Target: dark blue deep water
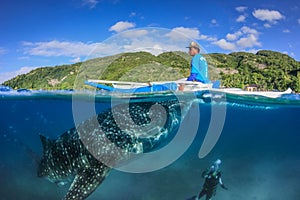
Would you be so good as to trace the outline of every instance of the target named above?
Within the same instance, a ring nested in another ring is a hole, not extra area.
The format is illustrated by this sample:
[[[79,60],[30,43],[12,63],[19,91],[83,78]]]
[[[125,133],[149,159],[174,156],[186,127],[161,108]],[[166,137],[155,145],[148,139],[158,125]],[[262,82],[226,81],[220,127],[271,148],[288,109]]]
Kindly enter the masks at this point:
[[[287,97],[277,100],[254,98],[240,98],[228,95],[227,100],[217,98],[210,101],[205,101],[200,100],[196,102],[199,106],[200,120],[193,123],[199,123],[197,135],[189,148],[180,158],[170,165],[157,171],[145,173],[128,173],[112,170],[110,174],[91,196],[88,200],[109,199],[122,199],[167,200],[174,199],[183,200],[199,192],[204,181],[200,174],[218,158],[222,159],[221,169],[223,182],[229,188],[228,192],[218,187],[214,200],[300,200],[300,105],[299,100],[291,100]],[[37,177],[37,166],[36,159],[42,156],[42,148],[39,133],[51,138],[55,138],[74,126],[72,111],[72,99],[70,93],[30,93],[18,94],[2,92],[0,96],[0,108],[1,112],[0,125],[0,200],[62,199],[68,190],[70,184],[60,187],[42,178]],[[225,105],[226,113],[225,123],[220,137],[215,147],[206,157],[200,159],[198,155],[201,146],[211,120],[211,113],[212,107],[217,110]],[[96,98],[95,106],[98,114],[110,107],[110,99],[106,96]],[[136,99],[136,101],[158,101],[154,95]],[[90,103],[83,96],[82,103]],[[193,105],[190,112],[198,112]],[[184,120],[194,120],[192,116]]]

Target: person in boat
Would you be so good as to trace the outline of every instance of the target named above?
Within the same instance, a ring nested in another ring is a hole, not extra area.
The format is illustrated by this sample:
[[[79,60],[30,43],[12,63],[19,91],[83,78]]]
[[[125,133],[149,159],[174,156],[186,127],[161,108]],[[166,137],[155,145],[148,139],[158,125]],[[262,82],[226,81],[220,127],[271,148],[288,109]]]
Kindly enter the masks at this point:
[[[224,186],[224,185],[221,178],[221,172],[219,168],[221,161],[220,159],[219,159],[214,162],[214,163],[210,168],[206,170],[202,173],[202,177],[205,178],[205,182],[204,182],[202,190],[196,198],[198,200],[202,198],[202,197],[206,195],[206,200],[211,200],[214,195],[215,197],[217,187],[220,183],[220,185],[223,189],[228,190],[228,188]]]
[[[208,65],[206,60],[200,53],[200,48],[199,44],[193,41],[194,42],[191,42],[188,48],[189,48],[189,55],[191,55],[193,57],[191,63],[191,68],[190,75],[187,79],[187,81],[195,81],[205,83],[205,84],[210,82],[208,72]]]

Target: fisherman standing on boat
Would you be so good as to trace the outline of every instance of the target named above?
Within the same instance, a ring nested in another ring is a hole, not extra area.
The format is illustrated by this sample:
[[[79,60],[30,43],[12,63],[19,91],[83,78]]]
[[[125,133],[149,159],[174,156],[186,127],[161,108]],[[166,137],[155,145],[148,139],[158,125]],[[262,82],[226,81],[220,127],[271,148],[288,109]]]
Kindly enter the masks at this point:
[[[199,44],[195,42],[191,42],[188,48],[189,48],[189,55],[193,56],[191,63],[191,68],[190,75],[187,79],[187,81],[195,81],[205,83],[205,84],[210,82],[208,72],[208,65],[205,58],[200,54],[200,48]]]
[[[198,200],[202,197],[206,195],[206,200],[211,200],[212,198],[216,193],[217,186],[220,184],[223,189],[228,190],[228,188],[224,186],[224,185],[221,178],[221,173],[219,167],[220,163],[221,165],[221,160],[219,159],[214,162],[214,163],[211,167],[202,173],[202,177],[205,178],[205,182],[203,186],[203,188],[199,194],[196,198],[196,200]]]

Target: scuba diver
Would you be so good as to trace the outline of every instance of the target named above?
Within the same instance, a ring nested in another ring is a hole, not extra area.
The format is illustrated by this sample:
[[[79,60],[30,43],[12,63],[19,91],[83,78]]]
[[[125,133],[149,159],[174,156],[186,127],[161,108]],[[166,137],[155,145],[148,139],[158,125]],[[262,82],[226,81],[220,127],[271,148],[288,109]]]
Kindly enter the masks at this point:
[[[196,199],[197,200],[206,195],[206,200],[211,200],[213,196],[215,196],[218,184],[220,184],[223,189],[228,190],[228,188],[224,186],[224,185],[221,178],[221,173],[219,169],[220,163],[221,165],[221,160],[219,159],[214,162],[214,163],[211,167],[202,173],[202,178],[205,178],[205,182],[203,186],[203,188]]]

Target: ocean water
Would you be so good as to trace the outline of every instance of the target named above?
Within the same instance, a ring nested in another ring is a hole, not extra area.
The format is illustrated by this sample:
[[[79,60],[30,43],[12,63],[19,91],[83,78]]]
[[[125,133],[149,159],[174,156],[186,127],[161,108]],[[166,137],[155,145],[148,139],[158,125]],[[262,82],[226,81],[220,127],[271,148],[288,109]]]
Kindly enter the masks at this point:
[[[191,144],[183,154],[171,164],[155,171],[144,173],[130,173],[113,169],[104,181],[88,199],[92,200],[105,199],[153,200],[186,199],[198,193],[201,189],[204,181],[201,177],[202,171],[209,167],[217,158],[221,159],[222,180],[229,190],[218,188],[214,200],[280,200],[285,199],[300,200],[300,117],[300,106],[299,95],[286,95],[278,100],[256,97],[240,97],[232,95],[216,94],[207,95],[199,94],[193,99],[188,115],[184,118],[182,123],[193,123],[198,125],[196,135]],[[62,199],[67,192],[70,184],[60,187],[43,178],[37,176],[37,161],[42,155],[42,147],[39,136],[41,134],[54,139],[75,126],[72,103],[72,92],[59,91],[55,92],[24,92],[18,93],[9,91],[0,93],[0,108],[1,112],[0,125],[0,200],[7,200],[58,199]],[[99,95],[95,97],[88,94],[81,94],[77,100],[82,106],[93,107],[96,113],[100,113],[111,107],[111,101],[126,102],[123,97],[111,97],[107,95]],[[212,123],[223,119],[220,136],[212,150],[204,157],[199,158],[199,151],[209,130]],[[131,96],[130,101],[137,102],[156,101],[167,100],[174,97],[166,95]],[[185,94],[179,94],[175,96],[185,102]],[[194,134],[185,128],[186,137],[189,138]],[[83,109],[81,119],[83,120],[89,117]],[[175,153],[177,148],[173,148]],[[177,145],[181,145],[180,141]]]

